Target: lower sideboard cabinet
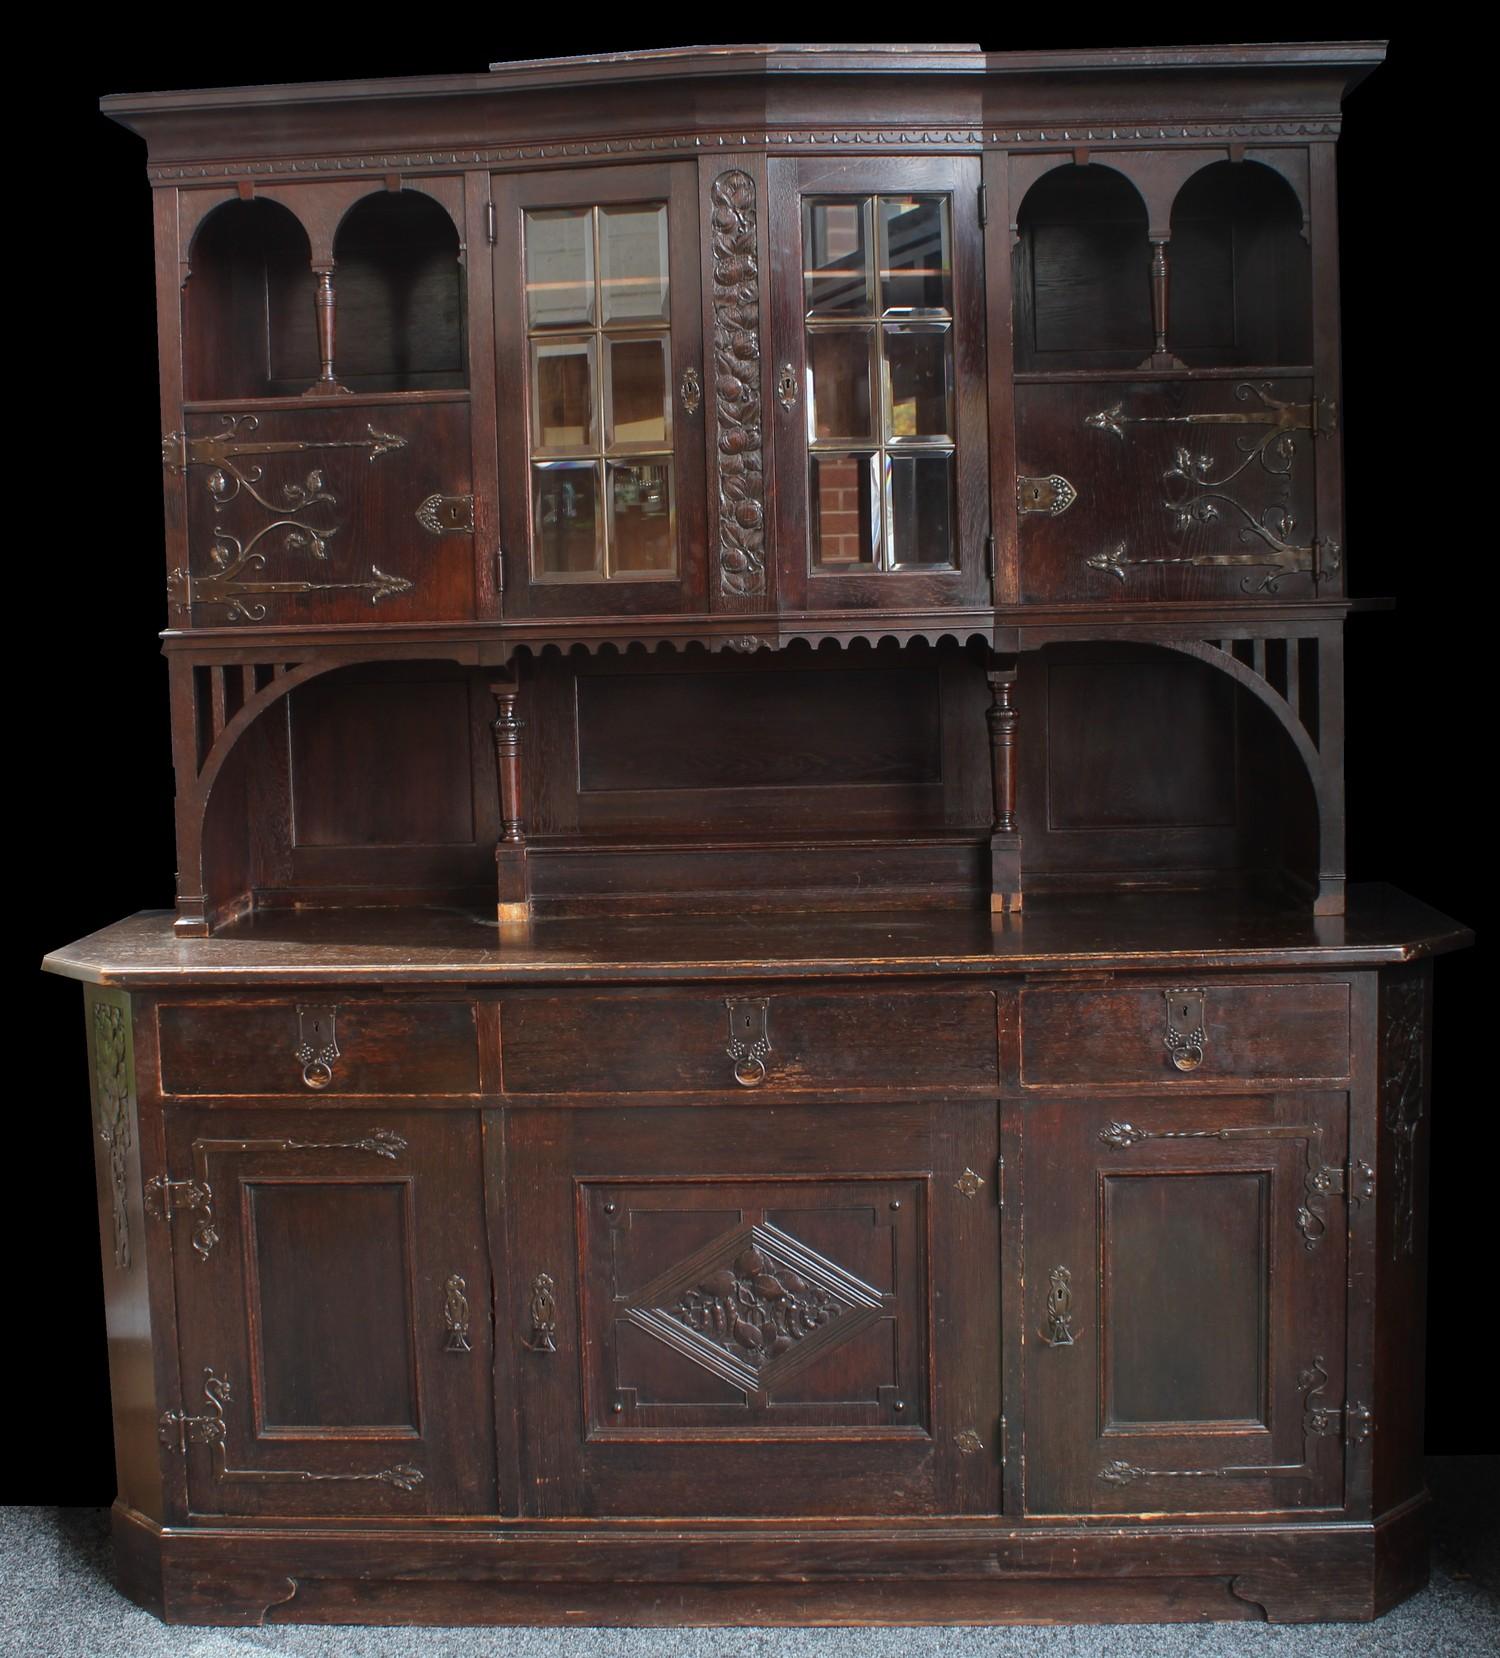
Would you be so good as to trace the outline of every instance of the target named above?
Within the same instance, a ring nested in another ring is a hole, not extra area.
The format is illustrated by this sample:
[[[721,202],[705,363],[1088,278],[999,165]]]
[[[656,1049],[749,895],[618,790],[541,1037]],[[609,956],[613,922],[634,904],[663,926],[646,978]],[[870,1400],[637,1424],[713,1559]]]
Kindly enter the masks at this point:
[[[1424,1581],[1427,1520],[1419,1454],[1429,964],[1360,971],[916,980],[650,988],[448,986],[405,995],[368,982],[250,990],[89,988],[100,1193],[119,1450],[121,1580],[136,1597],[181,1621],[449,1616],[464,1621],[550,1621],[549,1583],[568,1582],[590,1616],[714,1618],[686,1583],[741,1586],[732,1621],[819,1621],[825,1576],[853,1619],[1103,1616],[1368,1617]],[[670,1094],[672,1044],[684,1054],[685,1091]]]

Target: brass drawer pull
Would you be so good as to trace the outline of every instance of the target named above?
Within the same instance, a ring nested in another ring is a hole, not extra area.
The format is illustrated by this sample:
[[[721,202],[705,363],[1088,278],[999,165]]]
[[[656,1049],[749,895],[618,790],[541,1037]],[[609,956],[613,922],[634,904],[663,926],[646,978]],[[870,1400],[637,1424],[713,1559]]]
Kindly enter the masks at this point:
[[[733,1079],[741,1086],[749,1088],[761,1085],[769,1074],[764,1057],[772,1050],[767,1027],[768,998],[726,998],[729,1036],[726,1052],[733,1062]]]
[[[1204,992],[1200,989],[1173,989],[1163,992],[1166,1008],[1166,1027],[1164,1042],[1175,1068],[1181,1072],[1195,1071],[1204,1061],[1207,1040],[1204,1021]]]

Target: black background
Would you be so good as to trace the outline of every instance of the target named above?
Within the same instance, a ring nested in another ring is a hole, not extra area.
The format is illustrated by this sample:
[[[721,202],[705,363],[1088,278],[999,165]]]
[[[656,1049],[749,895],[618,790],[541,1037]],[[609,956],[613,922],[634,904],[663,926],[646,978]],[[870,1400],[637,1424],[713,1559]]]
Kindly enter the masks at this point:
[[[142,141],[97,114],[102,92],[483,70],[488,60],[684,43],[664,35],[525,36],[444,19],[434,31],[400,30],[402,49],[279,29],[185,28],[170,42],[153,22],[133,39],[95,39],[91,64],[70,50],[40,60],[51,91],[20,129],[39,144],[28,200],[52,222],[12,240],[11,363],[32,365],[10,423],[4,581],[10,729],[10,871],[29,912],[16,932],[16,988],[5,1004],[11,1081],[4,1123],[4,1428],[0,1502],[108,1503],[115,1491],[83,1026],[77,985],[36,972],[41,954],[134,911],[173,903],[173,829],[166,676],[154,636],[164,623],[151,212]],[[1388,62],[1349,99],[1340,156],[1348,566],[1356,595],[1395,595],[1399,609],[1351,620],[1347,655],[1349,868],[1352,880],[1388,880],[1478,928],[1482,857],[1495,841],[1483,795],[1494,752],[1479,689],[1497,613],[1487,325],[1464,281],[1484,225],[1465,179],[1469,149],[1458,132],[1473,91],[1449,30],[1395,37]],[[1471,950],[1439,962],[1435,1005],[1428,1451],[1448,1454],[1500,1448],[1475,1345],[1492,1321],[1497,1098],[1481,1074],[1480,954]],[[1152,34],[1012,32],[990,49],[1226,42],[1202,11],[1184,28],[1157,16]],[[1330,21],[1298,12],[1302,40],[1373,32],[1368,14]],[[1463,389],[1474,378],[1482,395],[1471,418]]]

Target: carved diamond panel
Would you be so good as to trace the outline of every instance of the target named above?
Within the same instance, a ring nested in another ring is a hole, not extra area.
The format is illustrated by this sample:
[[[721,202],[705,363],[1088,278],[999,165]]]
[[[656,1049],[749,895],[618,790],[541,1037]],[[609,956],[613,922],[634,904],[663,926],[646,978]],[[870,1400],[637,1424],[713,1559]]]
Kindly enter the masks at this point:
[[[836,1345],[840,1345],[884,1314],[888,1297],[770,1223],[757,1223],[730,1231],[648,1284],[625,1304],[626,1319],[725,1380],[745,1389],[767,1390]]]

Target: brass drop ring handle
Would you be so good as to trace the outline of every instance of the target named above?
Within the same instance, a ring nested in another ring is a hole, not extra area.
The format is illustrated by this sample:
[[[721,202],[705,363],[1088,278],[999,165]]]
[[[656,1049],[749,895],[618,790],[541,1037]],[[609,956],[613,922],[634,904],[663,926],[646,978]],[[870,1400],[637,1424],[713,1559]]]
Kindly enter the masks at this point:
[[[304,1065],[302,1072],[302,1079],[307,1087],[314,1090],[320,1090],[327,1087],[332,1080],[333,1073],[330,1065],[322,1059],[314,1058]]]
[[[1174,1068],[1183,1073],[1195,1071],[1204,1062],[1207,1039],[1203,989],[1174,989],[1163,991],[1166,1017],[1163,1042]]]
[[[297,1009],[298,1025],[298,1041],[293,1054],[302,1066],[302,1080],[307,1087],[315,1091],[325,1089],[333,1080],[333,1065],[340,1057],[336,1031],[336,1006],[322,1005],[299,1005]]]
[[[759,1087],[766,1079],[769,1072],[764,1057],[773,1050],[768,1025],[769,1000],[764,997],[736,998],[725,998],[728,1021],[728,1036],[725,1052],[732,1062],[734,1079],[738,1085],[748,1088]]]
[[[740,1085],[748,1088],[757,1087],[764,1082],[768,1073],[763,1059],[756,1054],[745,1058],[737,1059],[733,1069],[734,1080]]]
[[[1193,1043],[1174,1050],[1170,1057],[1175,1068],[1182,1072],[1191,1072],[1200,1066],[1204,1057],[1204,1051],[1200,1044]]]

